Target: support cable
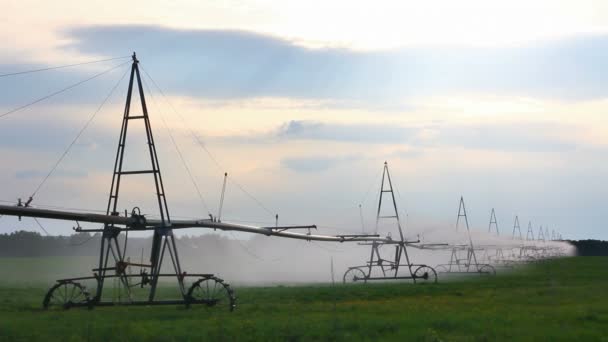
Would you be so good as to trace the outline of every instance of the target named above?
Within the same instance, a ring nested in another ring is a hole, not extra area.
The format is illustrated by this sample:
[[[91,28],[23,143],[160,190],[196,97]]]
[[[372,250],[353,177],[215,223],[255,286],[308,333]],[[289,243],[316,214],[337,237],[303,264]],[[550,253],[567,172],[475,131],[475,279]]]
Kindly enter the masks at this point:
[[[196,190],[200,200],[203,205],[210,215],[210,211],[203,197],[199,187],[194,178],[175,140],[171,130],[168,126],[164,117],[160,114],[161,119],[178,154],[180,159],[186,170]],[[267,261],[252,251],[238,239],[236,237],[232,231],[228,231],[234,241],[236,241],[240,248],[253,258],[262,262]],[[140,64],[141,68],[163,97],[165,101],[180,118],[185,125],[185,121],[168,100],[162,90]],[[150,89],[144,77],[143,82],[149,93],[155,106],[158,106]],[[221,215],[221,207],[223,203],[224,194],[227,177],[227,173],[225,173],[224,183],[220,208],[220,213],[217,215]],[[201,145],[215,163],[217,167],[221,170],[221,166],[218,162],[203,145]],[[198,138],[191,129],[190,131],[194,138]],[[271,262],[278,261],[276,260],[271,260]],[[237,184],[237,186],[241,186]]]
[[[89,237],[82,241],[74,243],[70,243],[69,246],[80,246],[85,244],[90,241],[96,237],[98,237],[97,236],[93,234],[89,236]]]
[[[274,217],[276,214],[274,213],[269,209],[259,200],[244,188],[241,184],[234,180],[234,178],[229,178],[228,180],[238,187],[242,192],[255,202],[258,206],[264,210],[270,215]]]
[[[120,59],[129,58],[132,56],[123,56],[119,57],[97,60],[78,63],[58,66],[55,66],[24,71],[0,74],[0,78],[4,77],[13,76],[32,73],[60,69],[65,68],[85,65],[103,62]]]
[[[85,123],[78,133],[75,137],[67,147],[48,173],[41,182],[35,190],[30,197],[33,198],[56,170],[57,168],[67,155],[71,149],[84,132],[89,126],[101,110],[105,104],[113,94],[115,90],[119,85],[126,75],[129,70],[127,69],[125,72],[115,85],[113,86],[108,94],[97,108]]]
[[[209,214],[212,215],[206,203],[198,185],[195,180],[191,171],[186,162],[172,133],[172,131],[169,127],[163,115],[160,113],[161,120],[165,127],[183,165],[187,172],[189,177],[197,192],[199,199]],[[256,260],[264,262],[266,260],[256,254],[252,251],[238,239],[236,237],[232,231],[228,231],[229,233],[243,251]],[[155,107],[160,107],[156,102],[154,95],[147,83],[145,78],[143,78],[144,87],[146,87],[149,94]],[[218,220],[221,219],[221,210],[223,203],[224,194],[227,176],[227,173],[225,173],[224,183],[218,216]],[[142,67],[142,69],[153,83],[165,99],[166,102],[170,104],[162,91]],[[215,159],[214,161],[218,164],[219,168],[219,164]],[[277,260],[271,260],[272,262]]]
[[[10,110],[1,114],[0,115],[0,119],[31,106],[38,103],[57,95],[73,88],[96,78],[116,69],[130,62],[131,61],[128,61],[112,67],[102,72],[96,74],[90,77],[73,84],[62,89],[46,95],[33,101]]]
[[[377,184],[377,180],[381,178],[382,174],[382,172],[381,172],[374,178],[372,183],[369,185],[360,202],[359,201],[360,205],[363,205],[367,199],[373,187]]]
[[[241,248],[243,250],[250,256],[255,259],[259,261],[266,262],[271,261],[269,262],[274,262],[282,260],[279,258],[271,260],[267,260],[259,256],[249,249],[242,241],[238,239],[232,231],[228,231],[231,236],[232,236],[233,240],[237,242],[237,243]]]
[[[48,232],[42,225],[37,218],[33,217],[35,218],[33,218],[36,223],[44,232],[48,237],[50,234]]]
[[[186,123],[184,118],[175,108],[162,90],[141,64],[140,65],[141,69],[160,93],[163,97],[166,103],[170,106],[173,111],[181,120],[185,127],[189,127]],[[190,133],[197,144],[204,150],[215,165],[221,172],[225,172],[225,170],[219,162],[207,148],[204,143],[200,138],[191,128],[188,128],[189,133]],[[246,195],[252,200],[261,208],[273,217],[277,214],[269,209],[259,200],[249,192],[239,183],[233,178],[230,178],[229,181],[235,185]]]
[[[322,244],[316,241],[309,241],[313,246],[320,249],[330,253],[342,253],[346,251],[344,250],[343,250],[331,248],[321,245]]]
[[[195,180],[193,175],[175,139],[171,129],[169,127],[163,115],[159,105],[157,105],[154,95],[151,90],[146,81],[145,78],[142,78],[145,87],[150,96],[155,107],[159,108],[159,116],[164,126],[167,131],[171,141],[177,153],[182,164],[186,170],[189,177],[193,185],[202,204],[208,213],[208,214],[212,214],[200,190],[200,188]]]
[[[37,208],[48,209],[55,209],[72,211],[85,212],[89,212],[106,213],[106,211],[104,210],[88,209],[84,208],[80,208],[66,207],[50,205],[38,204],[36,206]],[[2,200],[0,200],[3,203],[14,204],[14,201]]]
[[[405,219],[404,226],[404,230],[407,230],[408,228],[408,211],[403,209],[401,213]],[[395,190],[397,193],[400,203],[405,203],[405,202],[399,192],[398,187],[395,187]],[[406,207],[404,206],[400,206],[400,208]]]
[[[90,124],[102,108],[107,101],[111,96],[126,74],[125,72],[100,105],[81,129],[77,135],[69,145],[57,161],[53,166],[49,172],[44,178],[29,198],[33,198],[50,177],[54,172],[62,161],[66,157],[70,150],[82,134]],[[107,70],[88,79],[78,83],[80,84],[109,72],[126,63],[120,65]],[[33,218],[35,222],[44,233],[48,236],[50,235],[44,227],[37,218]],[[65,88],[64,90],[60,91],[61,93],[69,88]],[[2,114],[0,118],[4,116],[9,114]],[[79,84],[74,85],[70,87],[72,88]],[[87,65],[94,62],[88,62]],[[48,98],[54,95],[51,95],[46,98]],[[42,99],[36,102],[42,101]],[[58,94],[59,92],[54,93]]]

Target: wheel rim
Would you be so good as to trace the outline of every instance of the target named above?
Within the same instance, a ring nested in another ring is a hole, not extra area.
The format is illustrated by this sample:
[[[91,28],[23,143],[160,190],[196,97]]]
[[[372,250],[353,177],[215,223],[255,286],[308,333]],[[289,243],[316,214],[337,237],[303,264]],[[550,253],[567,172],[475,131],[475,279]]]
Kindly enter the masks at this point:
[[[220,279],[215,277],[211,277],[205,278],[199,280],[192,285],[188,293],[189,304],[201,304],[208,308],[221,309],[231,311],[235,308],[235,298],[232,290],[227,283]]]
[[[68,309],[74,306],[80,306],[88,304],[90,300],[89,294],[85,287],[78,283],[68,282],[63,283],[58,283],[49,290],[43,302],[43,307],[46,309]]]
[[[437,282],[437,278],[435,270],[432,267],[428,266],[419,266],[414,273],[416,280],[422,280],[422,282],[429,283],[433,283]]]
[[[485,265],[480,268],[480,273],[492,275],[495,275],[496,273],[495,269],[493,266],[489,265]]]
[[[437,273],[448,273],[449,271],[448,267],[443,265],[438,265],[440,266],[436,266],[435,269]]]
[[[344,275],[343,280],[344,283],[353,283],[366,280],[365,279],[365,274],[361,269],[357,268],[354,268],[347,270]]]

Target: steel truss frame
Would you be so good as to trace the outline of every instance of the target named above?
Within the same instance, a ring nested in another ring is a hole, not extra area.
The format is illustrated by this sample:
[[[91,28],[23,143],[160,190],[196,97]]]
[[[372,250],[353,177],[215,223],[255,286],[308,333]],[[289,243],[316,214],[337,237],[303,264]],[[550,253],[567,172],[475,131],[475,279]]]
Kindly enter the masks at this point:
[[[461,195],[456,225],[457,232],[460,224],[461,218],[463,218],[465,223],[467,236],[468,236],[468,244],[452,246],[451,250],[451,254],[449,262],[445,264],[439,264],[434,267],[438,273],[463,274],[471,273],[484,274],[489,274],[493,275],[497,272],[492,265],[478,261],[476,252],[484,249],[475,247],[472,239],[463,197]]]
[[[209,274],[186,274],[181,267],[172,227],[158,158],[139,69],[139,61],[133,52],[128,88],[121,129],[115,160],[110,192],[106,212],[106,216],[119,216],[118,207],[122,176],[143,175],[153,175],[156,199],[160,221],[153,229],[153,235],[149,263],[131,263],[126,257],[129,229],[122,228],[112,222],[104,222],[100,247],[98,267],[93,269],[94,275],[90,277],[82,277],[57,280],[57,284],[49,290],[43,301],[43,307],[48,308],[55,306],[65,308],[81,306],[87,307],[121,305],[144,305],[205,304],[212,307],[218,304],[220,300],[225,301],[229,310],[234,310],[236,298],[230,286],[221,279]],[[146,132],[146,141],[150,162],[150,168],[141,170],[123,170],[129,125],[133,120],[142,121]],[[156,295],[160,278],[172,278],[176,280],[181,298],[173,300],[157,300]],[[108,279],[118,280],[120,289],[126,293],[126,301],[103,301],[104,285]],[[220,288],[225,294],[221,298],[212,298],[210,292],[199,298],[193,293],[201,281],[212,281],[215,289]],[[142,115],[131,115],[134,84],[139,95]],[[148,287],[147,300],[133,300],[133,291],[135,287]],[[167,253],[170,257],[173,273],[160,273]],[[81,282],[93,280],[96,284],[94,295],[90,295]],[[129,275],[126,270],[132,266],[140,267],[140,275]],[[60,289],[78,295],[69,297],[58,298]],[[138,208],[134,208],[130,216],[143,218]],[[185,280],[197,278],[190,287],[186,289]],[[124,230],[124,241],[121,246],[118,237]],[[135,278],[140,281],[135,283]]]
[[[396,242],[391,238],[384,238],[377,235],[320,235],[311,233],[311,229],[316,229],[316,225],[302,226],[260,227],[219,221],[219,217],[188,220],[172,220],[169,214],[162,177],[146,104],[139,68],[139,61],[133,52],[129,84],[106,214],[101,214],[30,207],[31,199],[25,205],[20,201],[16,206],[0,205],[0,215],[49,219],[104,224],[102,229],[83,229],[78,223],[77,232],[101,233],[101,240],[98,265],[93,271],[93,276],[80,277],[57,280],[44,297],[43,306],[48,309],[55,308],[88,307],[122,305],[187,305],[200,304],[210,307],[224,307],[231,311],[236,307],[236,298],[230,285],[223,280],[211,274],[188,274],[182,270],[173,233],[174,229],[203,228],[226,231],[236,231],[310,241],[341,242],[374,242],[391,244]],[[141,214],[137,206],[129,214],[126,210],[123,215],[117,210],[122,176],[143,174],[153,175],[160,219],[150,219]],[[131,120],[143,120],[150,160],[150,168],[143,170],[123,170],[127,132]],[[132,263],[126,256],[128,237],[130,231],[153,231],[153,237],[149,263]],[[156,297],[160,278],[171,278],[177,282],[179,293],[178,299],[160,300]],[[107,280],[116,281],[119,290],[126,294],[125,300],[109,301],[104,299],[104,286]],[[141,102],[142,115],[131,115],[131,101],[135,81]],[[169,255],[173,272],[161,272],[165,254]],[[82,282],[93,282],[97,287],[92,295]],[[134,299],[133,295],[137,287],[141,288],[136,294],[146,294],[146,299]],[[139,274],[130,274],[131,267],[140,267]],[[295,229],[307,229],[308,233],[291,232]],[[124,236],[123,244],[118,240],[122,232]]]
[[[491,265],[496,268],[513,268],[516,261],[512,258],[512,254],[508,254],[510,249],[507,249],[507,255],[505,255],[505,247],[500,245],[495,246],[487,246],[485,249],[484,258],[481,260],[487,260],[487,263]],[[492,233],[493,227],[497,237],[499,237],[500,233],[497,221],[496,213],[494,208],[491,208],[490,219],[488,229],[488,233]],[[515,232],[515,225],[517,225],[518,219],[516,215],[514,229]],[[491,251],[494,250],[494,255],[492,255],[488,252]]]
[[[407,250],[407,245],[417,243],[420,241],[407,241],[404,236],[395,197],[387,161],[385,161],[383,171],[376,218],[376,234],[377,234],[379,222],[384,219],[395,220],[399,234],[399,240],[392,242],[382,242],[374,241],[370,243],[359,243],[359,245],[371,246],[370,257],[365,265],[353,266],[348,268],[343,277],[343,282],[361,282],[395,280],[407,280],[411,279],[415,284],[417,281],[437,283],[437,273],[433,268],[425,264],[415,264],[411,262]],[[383,200],[383,196],[389,194],[392,204],[393,214],[387,215],[381,215]],[[392,260],[382,257],[381,249],[386,246],[394,246],[394,252]],[[404,269],[406,270],[405,274],[399,272]],[[381,275],[374,275],[377,273]]]

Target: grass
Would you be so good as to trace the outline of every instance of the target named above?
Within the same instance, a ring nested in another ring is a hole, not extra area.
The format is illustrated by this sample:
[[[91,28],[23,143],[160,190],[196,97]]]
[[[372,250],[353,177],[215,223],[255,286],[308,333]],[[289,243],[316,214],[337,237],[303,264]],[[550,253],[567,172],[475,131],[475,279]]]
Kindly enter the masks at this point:
[[[232,313],[199,307],[188,310],[182,307],[124,307],[68,310],[60,312],[46,312],[39,307],[46,288],[32,284],[20,287],[10,282],[0,287],[0,340],[87,341],[127,341],[150,340],[154,341],[247,340],[269,341],[341,340],[488,341],[548,341],[563,340],[608,341],[608,257],[577,257],[551,261],[529,266],[512,273],[491,277],[479,277],[433,285],[412,285],[401,283],[355,285],[237,288],[238,308]]]

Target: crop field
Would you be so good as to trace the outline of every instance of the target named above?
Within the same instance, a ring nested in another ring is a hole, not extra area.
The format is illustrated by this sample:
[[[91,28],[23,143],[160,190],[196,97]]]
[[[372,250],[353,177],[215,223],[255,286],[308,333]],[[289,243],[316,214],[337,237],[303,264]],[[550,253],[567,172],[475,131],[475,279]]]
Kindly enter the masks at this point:
[[[529,265],[495,277],[477,276],[435,284],[412,285],[404,283],[391,283],[356,285],[331,284],[302,286],[236,287],[238,306],[233,313],[204,307],[186,309],[180,306],[96,308],[92,310],[76,308],[64,311],[43,311],[41,302],[49,284],[3,282],[0,288],[0,340],[89,341],[126,341],[149,340],[155,341],[246,340],[289,340],[349,340],[489,341],[562,340],[608,341],[608,257],[572,257]],[[0,260],[1,273],[4,277],[9,263],[15,265],[14,259]],[[23,273],[29,261],[22,260],[18,271]]]

